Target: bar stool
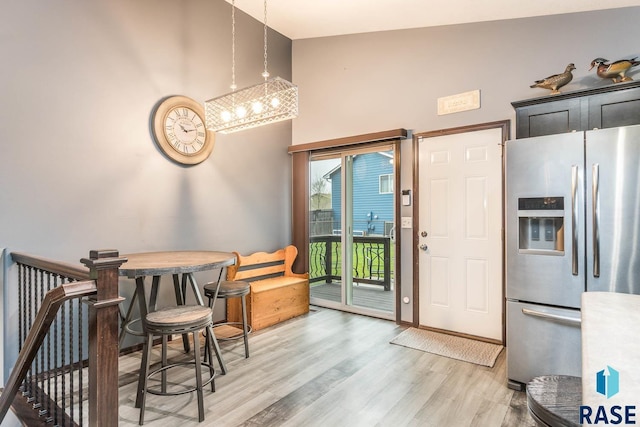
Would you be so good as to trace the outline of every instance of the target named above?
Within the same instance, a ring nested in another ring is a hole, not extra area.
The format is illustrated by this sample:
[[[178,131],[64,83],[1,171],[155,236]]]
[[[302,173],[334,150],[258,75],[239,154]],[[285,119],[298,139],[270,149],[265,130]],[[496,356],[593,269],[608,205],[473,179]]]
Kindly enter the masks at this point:
[[[137,392],[136,407],[140,408],[139,424],[143,426],[146,396],[148,393],[166,396],[197,392],[199,421],[204,421],[203,388],[211,382],[211,392],[215,391],[215,372],[212,359],[209,363],[201,362],[199,333],[206,330],[206,347],[210,355],[215,350],[219,355],[219,349],[212,330],[212,310],[208,307],[197,305],[181,306],[164,308],[147,314],[143,320],[146,336]],[[174,334],[188,334],[191,333],[193,338],[193,349],[194,361],[175,363],[167,366],[167,337]],[[166,380],[166,372],[173,367],[195,364],[196,386],[178,391],[167,391]],[[150,362],[154,336],[162,336],[162,367],[150,372]],[[148,379],[159,372],[162,376],[160,389],[148,388]],[[202,376],[202,365],[209,367],[209,378],[203,381]]]
[[[209,298],[209,306],[212,307],[217,298],[225,299],[236,298],[241,298],[242,322],[226,322],[214,324],[213,329],[226,325],[242,327],[242,332],[234,336],[218,339],[225,340],[237,339],[243,336],[245,351],[245,358],[249,357],[248,335],[252,328],[248,325],[246,307],[246,297],[250,292],[250,283],[241,281],[221,281],[219,287],[217,282],[208,283],[204,287],[205,296]]]

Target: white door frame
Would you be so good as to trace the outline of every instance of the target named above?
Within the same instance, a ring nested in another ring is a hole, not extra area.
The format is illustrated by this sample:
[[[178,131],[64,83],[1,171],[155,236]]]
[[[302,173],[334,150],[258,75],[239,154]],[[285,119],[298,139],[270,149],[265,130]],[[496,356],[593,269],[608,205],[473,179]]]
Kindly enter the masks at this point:
[[[420,193],[419,186],[419,162],[419,142],[424,138],[436,137],[499,128],[502,130],[502,146],[510,137],[510,120],[499,121],[433,131],[413,134],[413,153],[414,157],[413,188],[414,197],[413,206],[413,263],[414,267],[413,272],[413,326],[416,327],[420,326],[420,309],[419,305],[420,297],[420,281],[419,250],[420,241],[419,206],[419,197]],[[505,277],[505,264],[503,261],[502,280],[502,343],[504,343],[506,334],[504,289]],[[502,210],[504,213],[504,156],[502,162]],[[505,255],[504,234],[504,215],[503,215],[501,228],[502,242],[502,254],[503,260]]]

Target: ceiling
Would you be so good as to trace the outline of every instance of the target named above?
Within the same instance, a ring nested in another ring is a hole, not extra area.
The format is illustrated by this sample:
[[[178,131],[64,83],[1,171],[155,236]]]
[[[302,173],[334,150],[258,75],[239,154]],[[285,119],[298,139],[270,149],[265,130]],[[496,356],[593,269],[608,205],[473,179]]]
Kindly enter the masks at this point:
[[[640,0],[450,0],[446,1],[426,0],[269,0],[267,6],[267,25],[292,40],[339,35],[477,22],[567,13],[632,6],[640,6]],[[235,0],[236,7],[262,22],[264,18],[264,2],[260,0]]]

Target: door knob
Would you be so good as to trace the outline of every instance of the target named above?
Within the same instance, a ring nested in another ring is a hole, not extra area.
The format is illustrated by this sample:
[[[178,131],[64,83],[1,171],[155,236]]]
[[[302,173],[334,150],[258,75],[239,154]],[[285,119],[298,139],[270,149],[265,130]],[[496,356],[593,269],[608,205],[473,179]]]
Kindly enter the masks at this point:
[[[428,246],[426,244],[423,244],[419,245],[419,248],[424,251],[427,251],[428,250]]]

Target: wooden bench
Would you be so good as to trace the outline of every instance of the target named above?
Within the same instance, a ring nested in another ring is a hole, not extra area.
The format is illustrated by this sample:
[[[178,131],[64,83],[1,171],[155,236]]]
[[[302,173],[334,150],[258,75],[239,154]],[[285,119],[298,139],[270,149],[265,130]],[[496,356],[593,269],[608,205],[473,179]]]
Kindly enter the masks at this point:
[[[236,264],[227,268],[227,280],[245,281],[250,283],[251,290],[246,301],[248,322],[255,331],[309,312],[309,273],[299,274],[292,272],[292,265],[298,253],[296,246],[291,245],[272,253],[260,252],[245,256],[235,252]],[[234,298],[227,301],[227,322],[242,322],[240,299]]]

